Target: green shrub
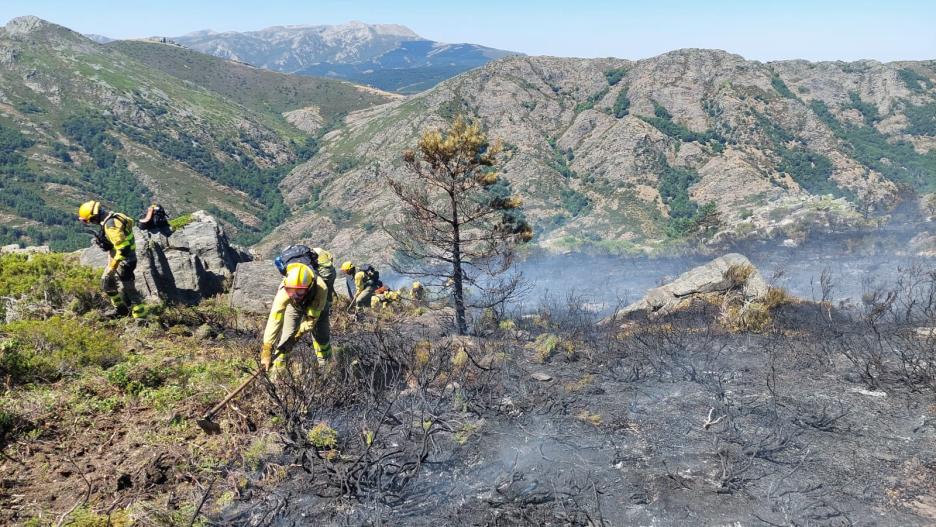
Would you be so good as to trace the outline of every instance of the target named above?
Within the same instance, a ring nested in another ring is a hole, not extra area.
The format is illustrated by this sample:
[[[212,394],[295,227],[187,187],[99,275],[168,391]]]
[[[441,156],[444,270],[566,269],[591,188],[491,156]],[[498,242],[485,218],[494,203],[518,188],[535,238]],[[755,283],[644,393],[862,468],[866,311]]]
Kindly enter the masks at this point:
[[[628,90],[624,87],[618,94],[616,98],[612,109],[613,115],[617,118],[621,118],[627,115],[629,109],[630,103],[628,96]]]
[[[564,189],[560,191],[560,198],[562,207],[570,213],[572,217],[576,217],[585,211],[591,204],[591,202],[588,197],[581,193],[571,189]]]
[[[777,74],[773,74],[771,81],[772,86],[781,96],[786,98],[795,99],[796,97],[781,78]]]
[[[641,119],[657,128],[659,131],[672,138],[684,142],[692,142],[707,143],[711,142],[724,144],[725,140],[722,136],[713,130],[708,130],[704,132],[695,132],[690,130],[684,126],[673,121],[672,116],[665,107],[653,100],[655,117],[640,116]]]
[[[605,76],[609,85],[610,86],[614,86],[619,83],[622,78],[626,75],[628,71],[628,67],[620,67],[609,70],[605,72]]]
[[[609,92],[609,88],[605,87],[605,88],[596,93],[591,95],[583,102],[576,105],[575,110],[576,112],[580,112],[586,110],[591,109]]]
[[[323,450],[332,450],[337,448],[338,444],[338,434],[336,430],[324,422],[319,422],[308,431],[307,438],[312,445],[318,449]]]
[[[73,512],[68,516],[64,525],[68,525],[74,527],[130,527],[134,523],[127,510],[121,510],[108,514],[98,514],[89,508],[85,507],[80,507]]]
[[[854,126],[841,123],[837,120],[823,101],[816,100],[810,103],[810,108],[847,146],[847,152],[858,162],[883,174],[886,178],[903,187],[922,192],[936,192],[936,179],[931,176],[936,170],[936,151],[931,151],[925,155],[917,153],[911,143],[902,140],[892,141],[873,126]],[[926,126],[927,121],[925,115],[916,124],[911,120],[912,126]],[[914,107],[910,107],[910,117],[914,112]]]
[[[129,362],[122,362],[109,369],[106,375],[108,382],[130,395],[138,395],[145,389],[153,389],[162,386],[171,373],[169,369],[140,364],[133,364]]]
[[[47,302],[52,308],[60,309],[72,304],[76,312],[81,313],[104,305],[105,299],[99,290],[98,275],[93,269],[79,265],[75,257],[54,253],[30,255],[14,254],[0,255],[0,296],[19,298],[26,302]],[[0,315],[3,315],[3,307],[0,303]]]
[[[172,231],[176,231],[181,229],[192,222],[193,218],[191,214],[184,214],[170,220],[169,225]]]
[[[97,328],[81,320],[54,317],[47,320],[14,322],[0,327],[0,331],[6,338],[0,342],[0,376],[8,376],[13,383],[48,382],[55,381],[63,375],[74,373],[80,368],[95,366],[106,369],[120,362],[122,358],[117,338],[110,332]]]
[[[907,86],[910,90],[916,93],[923,93],[934,86],[933,81],[910,68],[903,68],[898,71],[898,76]]]

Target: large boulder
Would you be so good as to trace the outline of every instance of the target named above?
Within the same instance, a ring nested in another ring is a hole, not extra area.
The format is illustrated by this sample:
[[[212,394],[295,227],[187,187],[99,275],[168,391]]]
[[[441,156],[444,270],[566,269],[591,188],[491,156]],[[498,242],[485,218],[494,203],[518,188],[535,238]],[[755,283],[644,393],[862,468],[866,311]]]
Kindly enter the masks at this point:
[[[250,256],[247,252],[231,245],[221,226],[215,218],[202,211],[191,214],[191,222],[175,232],[166,229],[158,231],[134,229],[138,262],[136,273],[136,288],[147,301],[164,301],[191,304],[226,291],[238,263],[249,260]],[[81,252],[81,264],[103,269],[107,261],[107,254],[96,247],[91,247]]]
[[[282,277],[271,261],[250,261],[238,264],[231,287],[230,298],[230,306],[246,314],[265,315],[269,313],[273,299],[281,281]]]
[[[757,300],[767,294],[769,287],[759,271],[745,256],[735,253],[730,253],[684,273],[668,284],[652,289],[640,300],[626,307],[620,314],[628,315],[640,312],[656,315],[669,314],[695,296],[711,293],[739,292],[745,302]]]

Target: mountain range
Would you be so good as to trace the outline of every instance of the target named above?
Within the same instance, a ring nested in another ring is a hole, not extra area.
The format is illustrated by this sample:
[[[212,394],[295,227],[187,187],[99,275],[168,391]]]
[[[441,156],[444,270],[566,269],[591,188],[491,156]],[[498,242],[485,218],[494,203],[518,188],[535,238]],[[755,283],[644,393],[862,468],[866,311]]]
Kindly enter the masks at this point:
[[[795,243],[814,233],[874,227],[900,202],[936,192],[936,61],[882,63],[785,61],[762,63],[718,50],[685,49],[642,60],[505,56],[407,97],[336,80],[285,74],[193,51],[167,39],[97,43],[67,29],[31,16],[10,21],[0,32],[0,240],[74,248],[87,242],[73,220],[76,204],[92,196],[133,214],[155,198],[176,214],[207,208],[222,220],[235,239],[265,253],[297,240],[328,247],[341,254],[378,261],[393,253],[380,223],[392,223],[399,208],[386,186],[385,177],[405,178],[400,156],[426,130],[445,126],[458,114],[479,120],[491,138],[503,140],[506,152],[500,171],[521,199],[535,230],[534,245],[545,250],[651,253],[738,240],[778,236]],[[389,28],[386,35],[403,38],[405,30]]]
[[[207,30],[171,38],[176,42],[201,52],[280,72],[339,78],[401,93],[415,93],[431,87],[441,81],[491,61],[514,53],[473,44],[446,44],[425,39],[404,26],[351,22],[343,25],[279,26],[251,32],[215,32]]]
[[[808,62],[800,60],[762,63],[717,50],[685,49],[642,60],[507,57],[461,75],[413,97],[349,114],[344,126],[324,135],[318,155],[289,173],[280,188],[294,215],[260,244],[266,251],[297,236],[312,236],[344,253],[389,246],[380,221],[392,222],[397,206],[382,177],[405,178],[400,152],[415,145],[420,132],[444,126],[458,113],[480,120],[490,137],[504,140],[508,155],[499,172],[513,185],[535,227],[537,246],[554,251],[593,251],[620,253],[654,253],[697,243],[701,230],[704,243],[725,243],[755,237],[778,237],[798,243],[813,233],[872,227],[905,197],[936,191],[936,62]]]
[[[283,219],[286,212],[276,185],[290,168],[316,150],[313,132],[351,111],[392,100],[395,96],[341,81],[284,75],[212,57],[176,46],[153,42],[127,42],[103,46],[65,28],[31,16],[11,20],[0,32],[0,196],[0,240],[50,244],[56,249],[75,248],[88,242],[73,218],[78,203],[92,197],[132,214],[139,214],[150,200],[159,200],[176,213],[207,208],[225,220],[231,232],[249,243]]]

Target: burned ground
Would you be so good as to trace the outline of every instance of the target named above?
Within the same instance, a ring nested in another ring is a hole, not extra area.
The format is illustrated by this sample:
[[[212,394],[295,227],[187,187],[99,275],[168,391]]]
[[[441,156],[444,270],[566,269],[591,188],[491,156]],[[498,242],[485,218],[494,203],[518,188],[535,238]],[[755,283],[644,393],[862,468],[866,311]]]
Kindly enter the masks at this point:
[[[38,525],[428,525],[930,525],[936,522],[936,331],[936,274],[929,268],[906,269],[890,289],[869,292],[855,305],[838,305],[829,276],[816,277],[816,302],[779,297],[755,328],[726,322],[730,308],[715,295],[689,304],[669,316],[599,320],[582,297],[545,301],[532,314],[488,313],[475,322],[476,335],[452,338],[444,315],[410,308],[355,319],[335,310],[332,327],[338,360],[321,370],[309,362],[310,350],[303,348],[293,356],[295,366],[244,395],[221,415],[222,435],[204,436],[192,421],[255,366],[256,332],[216,305],[167,310],[143,328],[87,319],[83,324],[118,333],[129,347],[122,362],[9,389],[4,397],[3,480],[0,495],[3,523]]]
[[[759,332],[728,332],[718,323],[721,306],[703,301],[664,319],[596,322],[574,297],[565,305],[544,305],[536,316],[488,322],[488,332],[465,340],[440,339],[433,328],[385,318],[380,329],[342,334],[347,366],[331,371],[340,378],[299,382],[312,400],[296,417],[294,437],[277,463],[287,468],[271,481],[255,480],[250,494],[213,519],[223,524],[432,525],[650,525],[929,525],[936,522],[936,460],[932,448],[936,430],[934,358],[936,336],[918,328],[934,326],[936,276],[918,269],[898,290],[868,295],[861,306],[833,306],[827,302],[788,302],[773,308],[769,328]],[[334,433],[332,444],[314,446],[307,432],[325,422]],[[272,385],[271,393],[290,392],[289,387]]]

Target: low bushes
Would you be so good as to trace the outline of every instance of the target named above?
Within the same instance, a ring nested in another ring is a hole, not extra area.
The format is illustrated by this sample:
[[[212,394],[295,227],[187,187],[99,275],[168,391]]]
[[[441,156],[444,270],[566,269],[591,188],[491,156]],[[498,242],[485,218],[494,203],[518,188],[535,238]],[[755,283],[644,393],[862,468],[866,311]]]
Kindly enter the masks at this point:
[[[75,256],[56,253],[27,255],[21,254],[8,254],[0,256],[0,296],[19,299],[29,303],[41,303],[54,310],[60,310],[67,307],[77,313],[83,313],[97,307],[106,306],[106,300],[100,292],[97,273],[93,269],[79,265]],[[5,305],[0,303],[0,318],[5,314]]]
[[[15,385],[38,382],[52,382],[83,367],[96,366],[106,369],[118,363],[122,358],[115,335],[95,327],[82,320],[53,317],[46,320],[17,321],[0,327],[0,334],[4,337],[0,342],[0,378],[5,378]]]

